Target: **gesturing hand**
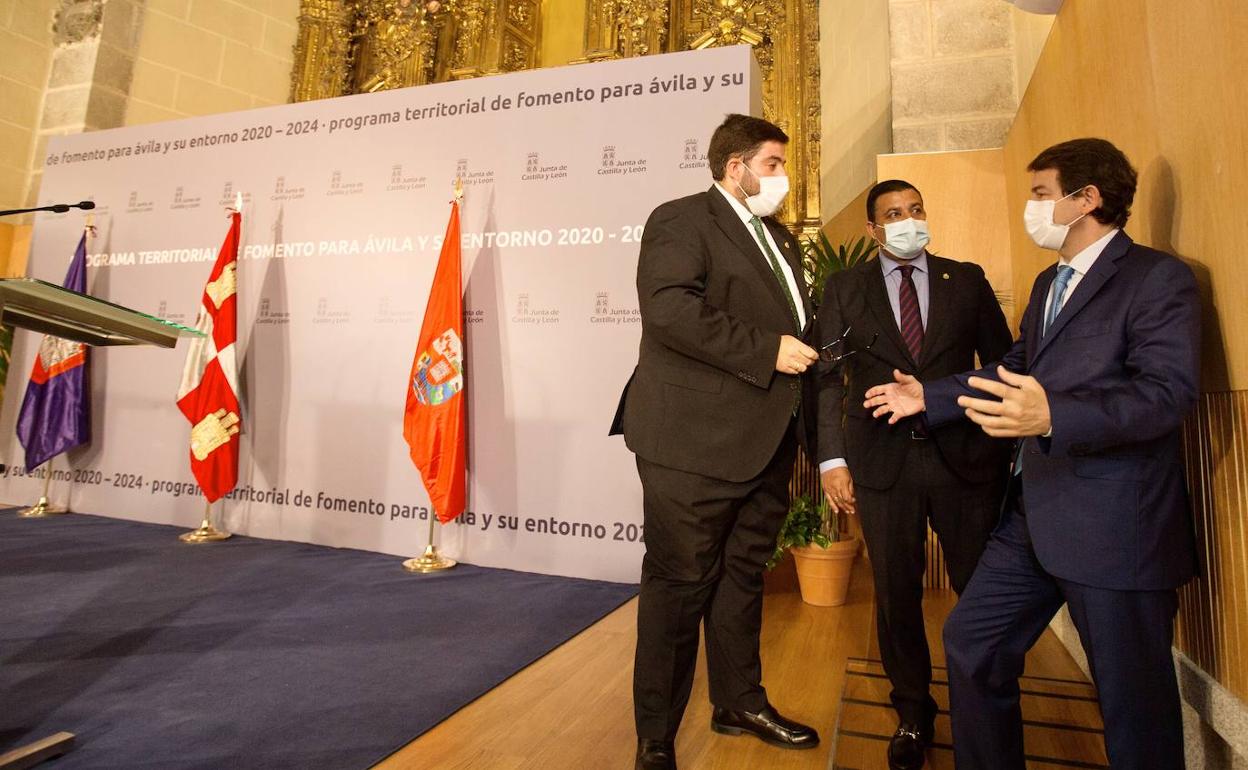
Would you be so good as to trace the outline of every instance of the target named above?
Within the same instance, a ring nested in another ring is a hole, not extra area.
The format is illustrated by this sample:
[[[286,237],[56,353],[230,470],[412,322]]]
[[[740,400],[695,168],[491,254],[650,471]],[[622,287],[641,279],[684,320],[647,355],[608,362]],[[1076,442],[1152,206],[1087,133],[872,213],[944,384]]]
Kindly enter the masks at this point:
[[[791,335],[782,335],[775,368],[779,372],[787,374],[800,374],[804,372],[818,360],[817,352],[812,348]]]
[[[891,415],[887,423],[891,425],[904,418],[923,412],[925,408],[923,385],[913,376],[894,369],[893,373],[895,382],[874,386],[865,392],[864,408],[873,410],[873,417],[879,418],[887,414]]]
[[[964,396],[958,397],[958,404],[966,410],[967,417],[977,424],[990,436],[1005,437],[1042,436],[1051,430],[1051,416],[1045,390],[1034,377],[1016,374],[999,365],[997,372],[1001,382],[972,376],[968,381],[969,386],[998,397],[1002,401]]]

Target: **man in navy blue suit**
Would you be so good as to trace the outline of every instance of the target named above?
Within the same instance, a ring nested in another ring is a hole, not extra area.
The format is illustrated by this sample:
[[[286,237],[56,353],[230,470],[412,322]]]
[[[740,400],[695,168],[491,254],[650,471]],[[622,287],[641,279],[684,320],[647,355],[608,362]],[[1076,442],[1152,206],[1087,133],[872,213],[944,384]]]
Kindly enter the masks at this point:
[[[1049,147],[1031,162],[1032,186],[1025,217],[1028,232],[1040,246],[1057,251],[1060,259],[1036,278],[1016,343],[998,365],[925,383],[895,371],[896,382],[868,389],[865,406],[892,422],[924,411],[931,426],[967,417],[990,435],[1020,438],[1001,521],[944,631],[957,768],[1024,768],[1024,756],[1018,681],[1026,654],[1063,604],[1067,604],[1087,655],[1098,691],[1108,758],[1114,769],[1184,767],[1180,705],[1171,652],[1178,588],[1195,573],[1195,543],[1180,451],[1181,423],[1198,396],[1199,299],[1192,271],[1173,256],[1136,244],[1123,231],[1136,188],[1136,173],[1125,156],[1107,140],[1079,139]]]

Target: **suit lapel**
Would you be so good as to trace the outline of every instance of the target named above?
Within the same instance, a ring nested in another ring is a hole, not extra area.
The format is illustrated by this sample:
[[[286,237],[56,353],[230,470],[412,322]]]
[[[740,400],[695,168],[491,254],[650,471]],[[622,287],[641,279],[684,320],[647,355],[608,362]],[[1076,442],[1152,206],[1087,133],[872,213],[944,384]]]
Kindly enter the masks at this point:
[[[1045,309],[1045,300],[1056,274],[1056,266],[1051,266],[1038,275],[1032,289],[1032,293],[1029,299],[1029,307],[1035,307],[1039,312],[1033,312],[1030,317],[1030,322],[1027,329],[1020,331],[1025,331],[1027,342],[1027,366],[1030,373],[1042,341],[1043,321]]]
[[[863,264],[867,304],[885,335],[899,355],[899,360],[904,361],[912,373],[917,371],[917,366],[902,338],[889,301],[881,264],[877,258]]]
[[[788,302],[779,283],[769,265],[766,257],[761,251],[754,238],[736,212],[719,191],[713,186],[706,194],[709,205],[718,226],[752,266],[755,268],[767,289],[791,325],[794,325]]]
[[[935,353],[939,351],[950,328],[947,319],[951,318],[953,302],[951,282],[948,278],[949,274],[939,259],[929,254],[927,258],[928,314],[924,332],[924,340],[920,355],[920,368],[928,362]]]
[[[800,245],[790,232],[782,225],[770,217],[762,219],[780,248],[781,256],[788,264],[798,285],[805,317],[809,326],[813,317],[813,307],[806,282]]]
[[[1041,355],[1053,339],[1057,337],[1061,331],[1100,290],[1104,285],[1118,270],[1116,261],[1126,254],[1132,240],[1120,231],[1110,242],[1075,288],[1069,299],[1062,307],[1052,326],[1040,340],[1033,361]],[[1047,287],[1041,303],[1047,303],[1048,291]],[[1043,330],[1043,311],[1039,327]]]

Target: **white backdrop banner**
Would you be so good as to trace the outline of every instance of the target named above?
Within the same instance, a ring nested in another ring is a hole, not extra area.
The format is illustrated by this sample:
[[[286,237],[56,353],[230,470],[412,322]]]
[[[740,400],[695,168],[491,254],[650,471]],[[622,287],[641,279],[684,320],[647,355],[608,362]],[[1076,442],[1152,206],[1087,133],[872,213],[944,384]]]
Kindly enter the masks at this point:
[[[464,180],[463,237],[470,435],[468,512],[438,533],[443,551],[468,563],[627,582],[638,579],[641,552],[641,495],[633,459],[620,438],[606,436],[617,398],[636,360],[640,328],[634,279],[641,226],[656,204],[711,185],[705,154],[711,132],[728,112],[760,113],[758,78],[750,49],[735,47],[542,70],[57,138],[50,141],[40,196],[43,203],[94,199],[99,233],[89,248],[88,291],[101,298],[189,325],[228,223],[223,208],[243,193],[244,229],[238,274],[241,382],[245,425],[239,487],[223,504],[227,528],[242,534],[413,556],[427,537],[429,502],[401,435],[406,382],[457,176]],[[93,443],[53,460],[53,496],[80,511],[192,527],[204,508],[188,466],[189,426],[174,405],[186,344],[174,351],[148,348],[96,349],[92,360]],[[43,481],[20,472],[24,454],[14,435],[16,414],[40,337],[18,331],[0,424],[0,459],[10,467],[0,482],[0,499],[19,504],[37,498]],[[60,283],[85,219],[76,212],[37,219],[30,275]]]

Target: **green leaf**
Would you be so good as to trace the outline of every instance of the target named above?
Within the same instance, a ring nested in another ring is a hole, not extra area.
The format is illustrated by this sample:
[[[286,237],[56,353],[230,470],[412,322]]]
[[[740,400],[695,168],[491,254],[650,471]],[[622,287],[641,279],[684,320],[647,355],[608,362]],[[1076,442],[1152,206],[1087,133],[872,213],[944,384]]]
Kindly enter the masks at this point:
[[[827,278],[830,274],[850,268],[870,258],[877,248],[877,244],[865,236],[834,246],[824,232],[820,231],[816,234],[802,240],[801,246],[806,277],[811,290],[814,302],[817,306],[822,299]]]

